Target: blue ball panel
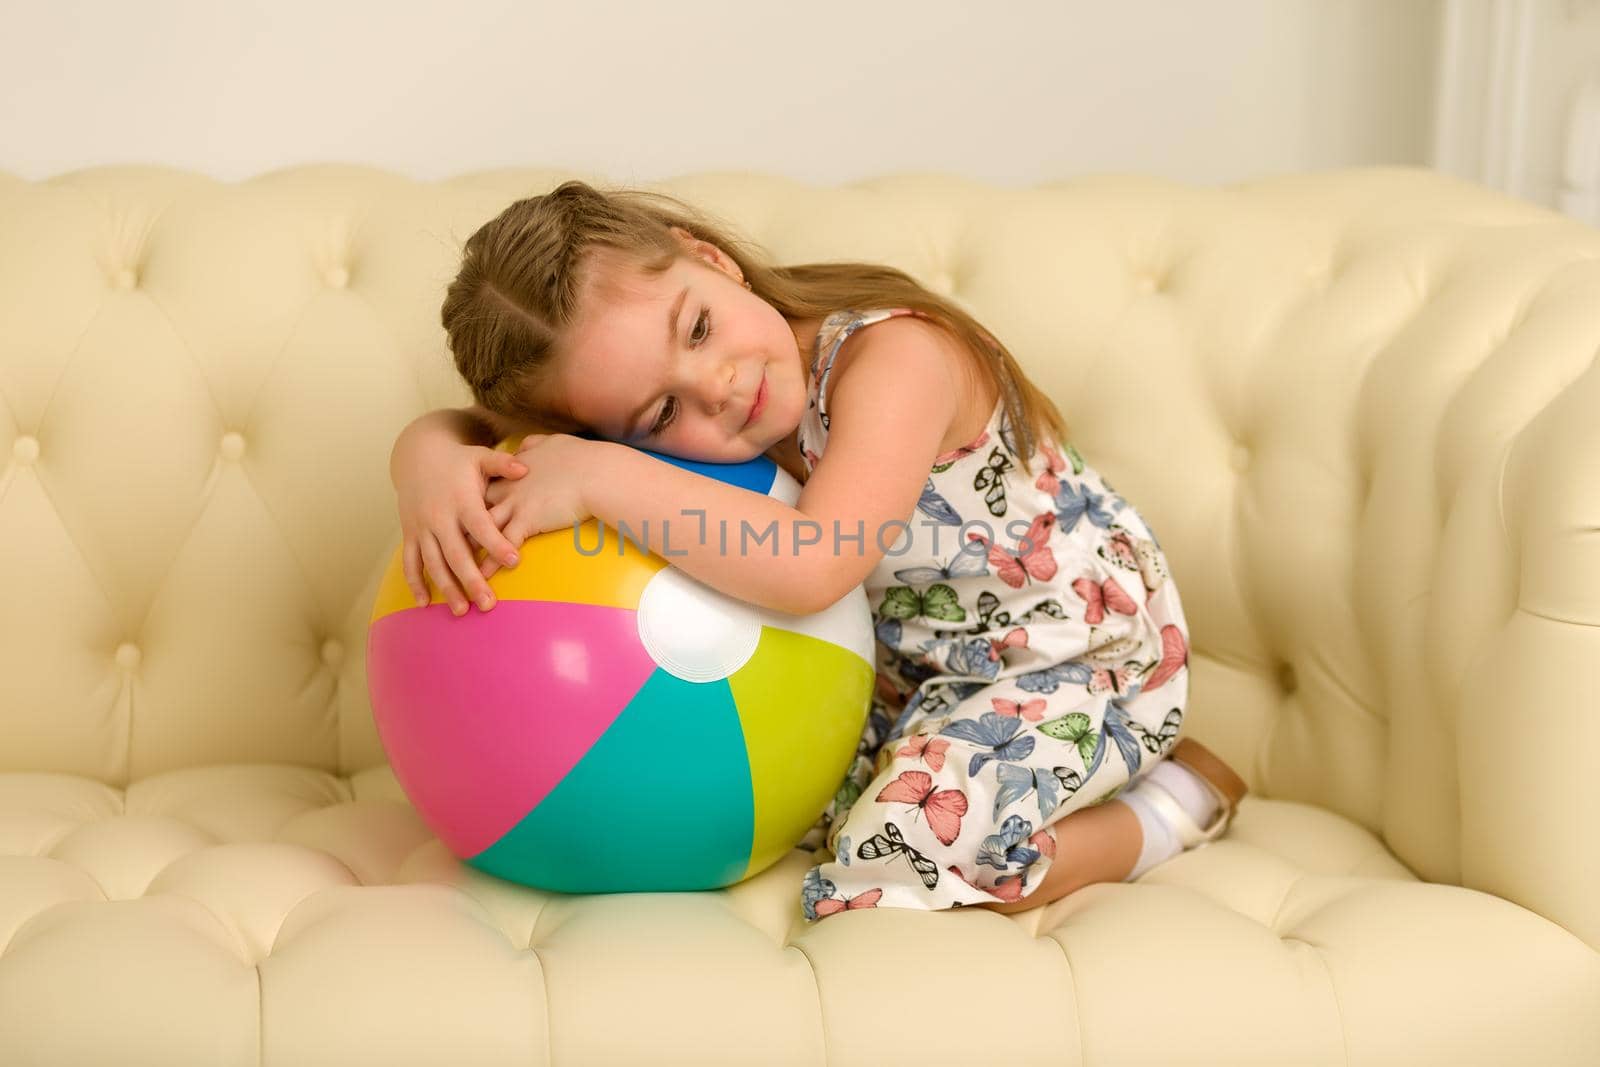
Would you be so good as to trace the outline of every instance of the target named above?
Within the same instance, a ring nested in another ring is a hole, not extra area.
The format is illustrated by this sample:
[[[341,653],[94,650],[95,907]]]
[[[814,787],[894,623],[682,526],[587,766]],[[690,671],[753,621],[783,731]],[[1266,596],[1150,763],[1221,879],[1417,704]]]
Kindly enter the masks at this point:
[[[777,464],[763,454],[741,463],[713,463],[690,460],[679,457],[641,449],[657,459],[730,485],[751,490],[762,495],[768,495],[776,478]]]
[[[763,495],[768,495],[776,479],[778,465],[763,453],[741,463],[715,463],[692,460],[635,446],[628,446],[660,460],[731,485],[752,490]],[[604,440],[602,436],[592,431],[584,430],[574,435],[589,440]]]

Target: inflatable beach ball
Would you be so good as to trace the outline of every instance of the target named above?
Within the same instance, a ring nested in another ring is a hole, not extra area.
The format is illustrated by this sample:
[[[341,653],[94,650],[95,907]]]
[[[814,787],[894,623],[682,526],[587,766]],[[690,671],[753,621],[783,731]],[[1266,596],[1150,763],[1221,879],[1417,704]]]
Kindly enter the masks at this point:
[[[496,605],[456,617],[434,587],[432,602],[420,608],[405,581],[399,549],[382,581],[370,620],[366,668],[376,727],[399,784],[421,817],[455,856],[483,871],[514,882],[567,893],[712,889],[736,883],[765,869],[795,847],[829,803],[851,763],[868,714],[874,678],[871,614],[861,587],[820,613],[803,617],[768,611],[721,594],[592,519],[577,527],[535,535],[521,546],[519,564],[489,577]],[[742,464],[704,464],[650,452],[660,460],[793,504],[800,485],[764,455]],[[672,553],[700,536],[696,517],[672,523],[666,550]],[[773,556],[772,538],[745,551]],[[738,530],[728,530],[727,551],[739,551]],[[723,543],[708,524],[706,542]]]

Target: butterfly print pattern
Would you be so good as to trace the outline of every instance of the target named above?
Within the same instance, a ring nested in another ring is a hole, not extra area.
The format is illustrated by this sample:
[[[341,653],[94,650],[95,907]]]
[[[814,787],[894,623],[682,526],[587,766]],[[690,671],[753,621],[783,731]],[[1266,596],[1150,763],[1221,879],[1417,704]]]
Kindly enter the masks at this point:
[[[1024,472],[1016,433],[1002,399],[975,440],[936,457],[905,533],[865,580],[877,644],[877,682],[852,765],[800,847],[817,859],[800,885],[801,909],[807,921],[880,906],[932,910],[1025,898],[1056,859],[1054,824],[1074,811],[1110,800],[1166,756],[1178,740],[1188,691],[1188,631],[1178,594],[1158,542],[1142,518],[1071,445],[1040,439]],[[798,432],[808,471],[822,463],[828,430],[826,386],[839,345],[858,328],[915,310],[838,310],[823,321],[811,359],[808,406]]]

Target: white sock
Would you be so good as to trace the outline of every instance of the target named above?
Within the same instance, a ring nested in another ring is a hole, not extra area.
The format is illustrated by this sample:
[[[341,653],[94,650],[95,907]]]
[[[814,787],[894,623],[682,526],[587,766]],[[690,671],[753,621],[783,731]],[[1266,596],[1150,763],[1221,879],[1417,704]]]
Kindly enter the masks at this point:
[[[1148,790],[1165,788],[1199,827],[1210,825],[1218,805],[1217,799],[1208,786],[1183,764],[1164,758],[1132,787],[1117,796],[1114,800],[1124,802],[1139,819],[1144,838],[1140,856],[1124,881],[1134,881],[1150,868],[1183,851],[1176,828],[1170,825],[1144,795]]]

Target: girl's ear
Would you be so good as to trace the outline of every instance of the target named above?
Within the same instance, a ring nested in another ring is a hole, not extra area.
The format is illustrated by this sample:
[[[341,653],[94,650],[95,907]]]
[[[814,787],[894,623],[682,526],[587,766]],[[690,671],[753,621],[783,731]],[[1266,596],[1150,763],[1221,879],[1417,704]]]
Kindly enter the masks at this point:
[[[743,272],[734,261],[713,243],[696,238],[687,230],[679,226],[671,226],[671,231],[684,246],[687,253],[707,262],[731,276],[737,281],[743,282]]]
[[[683,247],[686,254],[692,255],[702,258],[706,258],[706,253],[702,247],[708,243],[699,240],[683,227],[674,225],[670,227],[670,231]]]

